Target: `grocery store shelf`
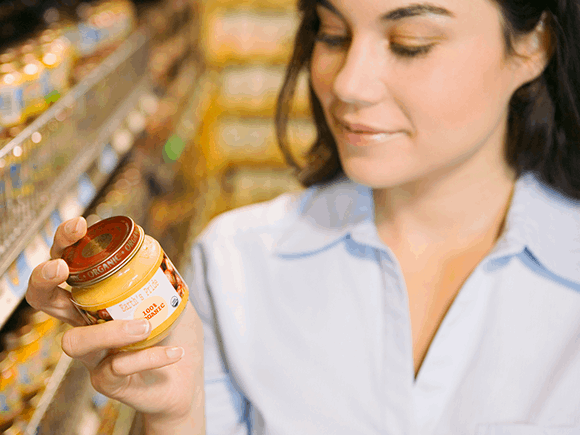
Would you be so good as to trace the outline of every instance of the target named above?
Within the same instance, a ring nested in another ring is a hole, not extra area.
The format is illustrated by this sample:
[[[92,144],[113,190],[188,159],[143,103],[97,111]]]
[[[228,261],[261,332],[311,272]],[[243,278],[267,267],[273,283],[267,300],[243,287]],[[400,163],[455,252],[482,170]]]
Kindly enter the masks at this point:
[[[147,38],[145,30],[141,29],[132,34],[117,50],[104,60],[102,64],[94,70],[56,103],[48,109],[36,119],[19,134],[0,150],[0,159],[8,154],[17,146],[22,145],[25,141],[31,137],[33,133],[39,131],[51,121],[55,119],[59,120],[59,114],[64,110],[75,107],[78,103],[82,103],[88,92],[107,79],[113,73],[119,74],[118,68],[124,66],[123,64],[129,61],[129,66],[133,66],[133,57],[141,51],[147,42]]]
[[[112,137],[125,121],[126,117],[138,104],[140,97],[150,92],[151,86],[146,74],[147,52],[147,37],[143,31],[137,31],[129,38],[110,56],[69,93],[36,120],[0,151],[0,157],[9,153],[17,146],[22,144],[38,131],[49,131],[46,126],[55,120],[63,121],[62,112],[71,109],[73,113],[66,121],[74,124],[74,135],[67,137],[50,137],[51,142],[66,141],[74,144],[75,155],[38,200],[37,208],[29,211],[30,218],[21,219],[4,242],[0,254],[0,328],[23,298],[30,272],[39,262],[47,259],[48,251],[44,249],[44,259],[37,255],[32,262],[23,252],[31,242],[40,235],[48,221],[53,221],[52,230],[59,223],[75,215],[81,214],[95,197],[123,156],[129,149],[115,150],[110,143]],[[86,173],[97,162],[100,168],[96,175]],[[43,237],[50,240],[54,234],[44,232]],[[17,275],[10,286],[8,276]],[[10,269],[10,273],[3,276]]]
[[[53,373],[32,417],[26,428],[25,435],[34,435],[37,433],[37,429],[41,421],[53,399],[67,372],[71,364],[72,359],[63,353]]]
[[[120,404],[119,413],[114,428],[112,435],[129,435],[132,426],[136,411],[132,408],[123,404]]]
[[[108,173],[101,173],[99,177],[91,180],[86,171],[99,159],[108,154],[114,161],[114,166],[108,168],[107,172],[112,172],[117,163],[122,160],[123,156],[112,149],[108,144],[110,137],[124,121],[126,116],[136,105],[140,96],[144,95],[149,89],[147,79],[143,79],[126,100],[103,126],[95,142],[87,152],[78,156],[71,164],[69,170],[64,172],[55,182],[54,194],[36,216],[35,220],[28,225],[0,259],[0,272],[4,273],[15,261],[23,265],[14,269],[20,276],[20,286],[16,289],[1,288],[0,282],[0,328],[4,324],[23,298],[26,284],[28,280],[28,275],[36,265],[23,255],[23,251],[34,237],[38,235],[52,216],[56,221],[61,222],[77,215],[81,215],[96,196],[108,179]],[[49,258],[47,249],[43,258],[35,258],[43,262]],[[51,239],[53,234],[46,235]]]

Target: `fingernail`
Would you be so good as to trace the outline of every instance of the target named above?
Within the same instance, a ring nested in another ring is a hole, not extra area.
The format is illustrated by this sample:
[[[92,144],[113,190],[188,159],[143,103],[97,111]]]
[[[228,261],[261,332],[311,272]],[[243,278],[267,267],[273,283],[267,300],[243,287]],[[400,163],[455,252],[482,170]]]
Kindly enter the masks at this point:
[[[43,266],[42,273],[43,278],[47,280],[53,280],[58,275],[60,266],[60,261],[56,260],[57,261],[50,261],[48,262]]]
[[[166,353],[169,358],[177,360],[182,358],[184,354],[184,349],[181,347],[174,347],[172,348],[166,349]]]
[[[80,233],[81,230],[83,225],[82,224],[83,219],[79,217],[77,220],[74,230],[75,233]]]
[[[76,218],[71,220],[65,225],[65,229],[68,234],[75,234],[79,232],[80,232],[82,224],[81,223],[81,218]]]
[[[140,319],[133,321],[127,322],[125,325],[125,329],[129,334],[134,335],[142,335],[148,332],[150,328],[150,323],[145,319]]]

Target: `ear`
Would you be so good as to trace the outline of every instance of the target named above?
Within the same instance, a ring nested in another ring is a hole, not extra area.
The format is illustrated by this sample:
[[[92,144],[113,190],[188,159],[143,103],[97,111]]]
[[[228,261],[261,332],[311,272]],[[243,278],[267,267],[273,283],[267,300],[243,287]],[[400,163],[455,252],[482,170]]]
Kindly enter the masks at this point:
[[[514,57],[515,64],[518,71],[518,80],[520,83],[518,87],[535,79],[543,73],[548,64],[552,54],[552,41],[550,29],[546,24],[547,14],[545,11],[535,29],[528,33],[519,37],[514,41],[513,46],[515,52]]]

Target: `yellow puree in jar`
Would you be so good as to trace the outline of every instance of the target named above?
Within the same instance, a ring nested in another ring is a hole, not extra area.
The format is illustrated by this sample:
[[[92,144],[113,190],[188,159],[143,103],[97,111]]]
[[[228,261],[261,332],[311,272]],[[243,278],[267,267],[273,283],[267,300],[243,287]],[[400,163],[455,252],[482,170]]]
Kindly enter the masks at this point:
[[[163,260],[163,251],[159,243],[150,236],[145,235],[143,244],[133,258],[123,267],[113,275],[97,283],[90,286],[72,288],[72,296],[75,302],[83,309],[87,311],[96,311],[108,308],[130,297],[144,286],[158,270]],[[188,294],[186,293],[181,303],[172,315],[153,330],[147,339],[120,349],[125,351],[143,349],[154,345],[166,338],[177,324],[177,320],[187,304]],[[143,315],[139,315],[134,318],[143,318]]]

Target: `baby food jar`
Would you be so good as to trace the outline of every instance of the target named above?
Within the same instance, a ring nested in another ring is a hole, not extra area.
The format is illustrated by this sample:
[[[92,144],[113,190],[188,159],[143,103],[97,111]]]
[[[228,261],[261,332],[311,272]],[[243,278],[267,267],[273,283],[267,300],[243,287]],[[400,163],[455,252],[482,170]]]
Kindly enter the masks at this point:
[[[4,334],[3,339],[5,349],[13,353],[16,360],[16,365],[19,385],[23,399],[27,399],[35,394],[43,388],[43,383],[42,374],[44,370],[44,364],[41,355],[41,341],[38,332],[29,325],[25,325],[14,332],[8,332]]]
[[[14,419],[23,409],[23,403],[19,386],[18,379],[17,362],[13,353],[4,351],[0,353],[0,431],[4,430],[9,427]]]
[[[63,256],[69,267],[69,277],[67,282],[72,288],[70,297],[89,325],[114,320],[127,320],[145,318],[151,322],[152,331],[148,338],[138,343],[123,348],[120,350],[135,350],[149,347],[159,342],[169,335],[186,306],[189,294],[187,286],[157,241],[144,233],[143,229],[127,216],[115,216],[98,222],[88,228],[86,236],[73,245],[65,249]]]

